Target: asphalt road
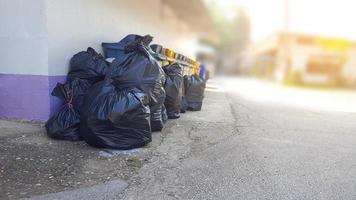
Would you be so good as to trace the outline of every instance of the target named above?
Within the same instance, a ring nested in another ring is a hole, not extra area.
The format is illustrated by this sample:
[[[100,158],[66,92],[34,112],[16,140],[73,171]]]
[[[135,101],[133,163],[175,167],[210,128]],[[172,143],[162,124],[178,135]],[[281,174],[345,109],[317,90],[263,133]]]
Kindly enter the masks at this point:
[[[356,92],[333,90],[322,90],[289,88],[263,82],[237,79],[230,79],[220,88],[209,87],[203,110],[190,115],[184,115],[168,135],[156,151],[156,155],[139,172],[131,181],[130,186],[117,198],[130,199],[285,199],[356,199],[356,100]]]
[[[16,199],[24,197],[46,200],[59,199],[63,200],[82,199],[109,200],[116,199],[149,200],[192,199],[241,200],[258,199],[356,199],[356,91],[344,90],[323,90],[287,87],[268,82],[244,79],[224,79],[211,80],[208,85],[202,111],[183,113],[179,119],[169,121],[162,132],[153,133],[153,142],[144,148],[127,151],[116,151],[105,149],[95,149],[82,142],[69,142],[52,140],[45,136],[44,124],[37,124],[0,120],[0,199]]]

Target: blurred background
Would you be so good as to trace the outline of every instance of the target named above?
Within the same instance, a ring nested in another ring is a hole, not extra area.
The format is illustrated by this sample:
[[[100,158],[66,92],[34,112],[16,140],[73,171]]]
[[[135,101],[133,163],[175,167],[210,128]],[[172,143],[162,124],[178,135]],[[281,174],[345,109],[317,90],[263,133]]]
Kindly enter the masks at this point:
[[[212,44],[216,53],[215,70],[216,74],[242,75],[271,80],[283,83],[301,85],[313,84],[324,86],[353,87],[356,83],[356,28],[350,24],[350,20],[356,17],[353,9],[355,5],[354,1],[340,0],[314,0],[310,1],[304,0],[270,0],[266,1],[248,0],[205,0],[220,42]]]
[[[211,76],[220,77],[227,86],[228,90],[247,96],[249,100],[266,101],[316,109],[350,112],[356,112],[356,41],[356,27],[351,24],[351,20],[356,18],[355,2],[346,0],[270,0],[266,1],[250,0],[205,0],[208,12],[213,24],[217,40],[202,40],[201,43],[210,47],[212,54],[197,57],[198,61],[206,64]]]

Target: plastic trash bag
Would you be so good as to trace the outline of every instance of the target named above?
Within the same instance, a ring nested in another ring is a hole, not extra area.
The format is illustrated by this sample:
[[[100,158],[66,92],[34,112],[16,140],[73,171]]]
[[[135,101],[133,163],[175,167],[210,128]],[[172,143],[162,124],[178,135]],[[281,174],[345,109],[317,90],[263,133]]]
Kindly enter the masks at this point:
[[[150,116],[151,124],[151,129],[154,133],[156,131],[160,131],[162,130],[164,126],[164,122],[162,118],[162,105],[158,105],[160,104],[154,106],[150,106],[151,118]]]
[[[125,57],[125,46],[126,46],[135,41],[141,38],[142,38],[142,36],[134,34],[130,34],[126,36],[118,42],[112,43],[107,43],[103,42],[102,45],[105,57],[108,58],[123,59],[121,58]]]
[[[161,45],[157,44],[153,44],[151,45],[150,46],[150,52],[153,57],[158,61],[161,62],[165,60],[166,60],[166,56],[161,54],[161,53],[163,49],[163,47]]]
[[[166,74],[167,78],[165,85],[166,95],[165,103],[165,107],[167,111],[168,118],[171,119],[175,119],[180,117],[181,104],[182,98],[182,93],[183,81],[182,68],[178,63],[174,63],[163,67],[164,70]]]
[[[149,36],[127,35],[124,39],[117,43],[113,43],[108,46],[108,43],[104,43],[107,47],[107,54],[117,57],[110,66],[111,70],[110,77],[114,80],[113,85],[120,87],[136,87],[142,90],[148,94],[150,98],[151,120],[151,127],[152,131],[160,131],[163,127],[162,112],[161,108],[165,98],[165,91],[163,86],[165,82],[165,75],[160,65],[154,57],[149,46],[148,46],[153,37]],[[115,49],[116,53],[110,52],[114,50]]]
[[[75,78],[70,81],[65,83],[66,84],[57,83],[56,87],[55,87],[50,95],[55,96],[63,100],[66,100],[66,97],[64,91],[69,92],[67,91],[71,92],[72,96],[71,103],[77,110],[80,110],[80,106],[81,108],[86,93],[91,86],[92,84],[88,81],[83,79]]]
[[[93,48],[89,47],[88,47],[87,51],[83,51],[76,54],[71,58],[70,62],[70,66],[67,78],[68,82],[75,78],[78,78],[87,80],[91,83],[93,84],[104,79],[107,73],[108,69],[108,65],[103,56],[102,55],[97,53]]]
[[[81,140],[79,133],[80,119],[80,115],[78,110],[73,108],[72,104],[66,103],[68,104],[63,105],[58,112],[53,115],[46,123],[45,125],[46,131],[48,136],[54,139],[64,140],[75,141]]]
[[[161,131],[163,128],[165,123],[167,122],[168,118],[165,106],[164,107],[164,102],[166,97],[164,94],[164,98],[162,98],[158,105],[157,105],[152,108],[151,106],[151,125],[152,131]],[[158,62],[161,67],[161,61],[165,60],[165,56],[161,55],[160,52],[161,52],[163,47],[162,46],[157,44],[152,44],[154,45],[150,45],[150,49],[151,49],[150,53]],[[166,81],[166,77],[165,77],[162,83],[164,85]]]
[[[166,96],[166,94],[164,89],[162,86],[161,90],[161,94],[158,99],[157,97],[157,102],[155,105],[151,106],[150,105],[151,119],[150,117],[151,123],[151,130],[154,131],[160,131],[163,129],[165,121],[163,118],[162,112],[164,112],[163,108]],[[165,81],[165,78],[164,78],[162,79],[161,80],[163,85]]]
[[[80,120],[80,116],[79,109],[82,104],[84,95],[90,86],[90,84],[85,80],[75,79],[71,82],[67,82],[66,84],[62,84],[58,83],[54,89],[52,95],[64,100],[66,103],[61,107],[59,111],[52,116],[45,124],[47,135],[52,138],[57,139],[73,141],[82,140],[79,134]]]
[[[163,123],[166,123],[168,121],[168,117],[165,106],[163,103],[161,110],[161,115]]]
[[[148,35],[141,37],[136,36],[136,40],[130,43],[124,47],[125,55],[120,58],[113,61],[110,67],[110,71],[109,76],[113,81],[113,85],[120,87],[135,87],[141,90],[147,94],[149,98],[149,105],[152,106],[159,104],[162,95],[162,91],[164,91],[163,85],[165,77],[164,71],[160,65],[152,56],[149,52],[150,48],[148,46],[151,41],[152,41],[152,37]]]
[[[202,78],[197,75],[192,75],[190,76],[186,75],[185,77],[184,75],[185,89],[185,93],[184,97],[186,102],[186,109],[192,111],[200,111],[202,106],[204,96],[204,92],[206,85],[206,81]]]
[[[181,103],[180,112],[182,113],[186,113],[186,112],[188,108],[188,103],[186,99],[184,92],[183,94]]]
[[[162,88],[161,92],[162,92],[160,97],[156,100],[158,100],[156,105],[150,106],[151,118],[150,116],[151,126],[151,130],[155,132],[156,131],[160,131],[163,129],[164,125],[167,120],[166,118],[168,118],[166,112],[164,105],[165,97],[166,99],[166,94],[164,88]],[[166,79],[161,80],[164,82],[165,80]],[[162,85],[164,84],[163,82]]]
[[[182,98],[180,107],[180,111],[181,113],[185,113],[188,107],[188,103],[186,99],[186,91],[188,80],[188,75],[184,75],[183,79],[182,94]]]
[[[143,38],[143,36],[138,35],[134,34],[130,34],[126,36],[123,39],[118,42],[113,43],[109,43],[103,42],[102,45],[104,52],[105,57],[108,58],[122,59],[125,55],[125,47],[135,41]],[[162,46],[157,44],[154,44],[149,46],[150,48],[147,49],[149,52],[156,60],[161,61],[165,59],[165,56],[161,55],[160,53],[163,47]],[[148,47],[148,44],[145,45]]]
[[[151,142],[150,112],[147,95],[137,88],[115,87],[109,80],[105,80],[94,85],[87,94],[82,108],[81,119],[80,134],[88,144],[95,147],[120,149],[124,150],[141,147]]]

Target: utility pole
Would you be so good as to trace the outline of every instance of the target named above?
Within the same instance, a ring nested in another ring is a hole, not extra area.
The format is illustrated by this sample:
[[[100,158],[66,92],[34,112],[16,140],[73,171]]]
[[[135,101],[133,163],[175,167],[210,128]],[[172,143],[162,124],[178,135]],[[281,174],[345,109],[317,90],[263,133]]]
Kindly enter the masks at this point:
[[[289,28],[290,22],[290,1],[288,0],[284,0],[284,31],[287,32],[288,32],[290,27]]]
[[[290,65],[290,42],[291,38],[290,29],[290,0],[284,0],[284,25],[281,37],[282,37],[282,50],[284,55],[283,62],[284,63],[283,70],[282,70],[284,75],[283,76],[285,80],[290,78],[289,77],[291,72]]]

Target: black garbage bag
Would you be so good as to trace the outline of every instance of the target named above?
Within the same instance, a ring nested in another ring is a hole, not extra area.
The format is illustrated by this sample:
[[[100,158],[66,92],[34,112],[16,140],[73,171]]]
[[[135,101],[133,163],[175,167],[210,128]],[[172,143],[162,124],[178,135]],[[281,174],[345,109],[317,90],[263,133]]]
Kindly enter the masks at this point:
[[[161,115],[163,123],[166,123],[168,121],[168,117],[165,106],[163,103],[161,110]]]
[[[103,42],[102,45],[105,57],[108,58],[113,58],[121,60],[122,58],[126,56],[125,50],[125,46],[126,46],[135,41],[141,38],[142,38],[142,36],[134,34],[130,34],[126,36],[118,42],[112,43],[107,43]]]
[[[180,107],[180,111],[181,113],[185,113],[188,107],[188,103],[186,99],[186,90],[188,82],[188,75],[184,75],[183,80],[182,95],[182,99]]]
[[[164,89],[162,86],[161,90],[161,94],[157,99],[157,103],[154,105],[150,106],[151,118],[150,117],[151,123],[151,130],[154,131],[160,131],[163,129],[165,121],[164,120],[162,115],[162,111],[163,112],[165,111],[161,109],[164,105],[166,94]],[[164,78],[162,79],[161,80],[163,85],[165,81],[165,78]]]
[[[164,103],[166,98],[166,94],[165,90],[163,86],[164,85],[166,81],[166,77],[164,76],[160,76],[159,80],[161,81],[162,88],[161,86],[160,89],[161,92],[159,96],[157,96],[157,101],[155,105],[151,105],[150,107],[151,115],[151,130],[154,131],[160,131],[163,129],[164,125],[164,124],[167,120],[165,119],[166,113],[165,106],[164,108]],[[164,73],[163,70],[162,73]]]
[[[104,80],[94,85],[90,90],[86,96],[82,109],[81,117],[80,134],[88,144],[95,147],[120,149],[124,150],[141,147],[151,142],[150,112],[147,95],[137,88],[116,87],[108,80]]]
[[[161,62],[165,60],[166,60],[166,56],[161,54],[163,47],[161,45],[157,44],[153,44],[151,45],[150,46],[150,52],[153,57],[158,61]]]
[[[135,87],[141,90],[147,94],[149,98],[149,105],[152,106],[159,104],[162,93],[164,89],[163,85],[165,77],[164,71],[160,65],[152,56],[149,52],[148,44],[152,41],[152,37],[148,35],[144,36],[136,37],[136,40],[125,46],[125,55],[119,59],[115,59],[112,63],[110,67],[110,71],[109,76],[113,81],[113,85],[120,87]]]
[[[54,139],[65,140],[73,141],[77,141],[81,140],[81,138],[79,134],[80,116],[79,111],[72,106],[72,105],[68,103],[64,105],[63,105],[60,110],[56,113],[47,121],[45,125],[47,134],[50,137]]]
[[[178,63],[174,63],[163,67],[164,70],[166,74],[167,78],[165,85],[166,95],[165,104],[164,102],[167,112],[168,118],[171,119],[175,119],[180,117],[180,113],[182,97],[183,77],[182,72],[182,68]]]
[[[160,131],[162,130],[164,126],[164,122],[162,118],[162,105],[158,105],[160,104],[154,106],[150,106],[151,118],[150,116],[151,124],[151,129],[154,133],[156,131]]]
[[[185,98],[184,96],[187,105],[186,109],[192,111],[200,111],[202,106],[204,96],[204,92],[206,85],[206,81],[202,78],[197,75],[193,75],[189,76],[187,74],[184,78],[185,84],[186,82],[185,89]]]
[[[68,82],[65,84],[58,83],[52,92],[52,95],[57,97],[67,102],[60,109],[57,113],[56,113],[47,121],[45,125],[48,136],[55,139],[67,140],[74,141],[81,140],[79,133],[80,116],[79,109],[82,104],[84,95],[90,86],[90,84],[85,80],[78,79],[74,79],[72,82]]]
[[[186,113],[186,111],[188,108],[188,103],[186,99],[185,95],[183,95],[182,98],[180,109],[181,114],[182,113]]]
[[[66,84],[57,83],[56,87],[53,90],[51,94],[61,99],[66,100],[66,93],[68,92],[72,95],[71,104],[78,110],[79,110],[83,103],[84,97],[86,93],[91,86],[92,84],[88,81],[83,79],[77,78],[75,78],[70,81],[65,83]]]
[[[125,55],[125,47],[133,42],[142,38],[142,36],[134,34],[130,34],[126,36],[123,39],[118,42],[113,43],[109,43],[103,42],[102,45],[104,52],[105,57],[108,58],[113,58],[121,60]],[[166,57],[162,55],[159,53],[161,52],[163,47],[162,46],[157,44],[153,44],[152,46],[151,44],[147,49],[154,58],[159,61],[163,61]],[[148,43],[147,46],[148,47]]]
[[[92,84],[93,84],[104,79],[107,73],[108,69],[108,65],[103,56],[95,51],[92,47],[88,47],[87,51],[83,51],[76,54],[71,58],[70,62],[70,66],[67,78],[68,82],[75,78],[78,78],[87,80]]]

